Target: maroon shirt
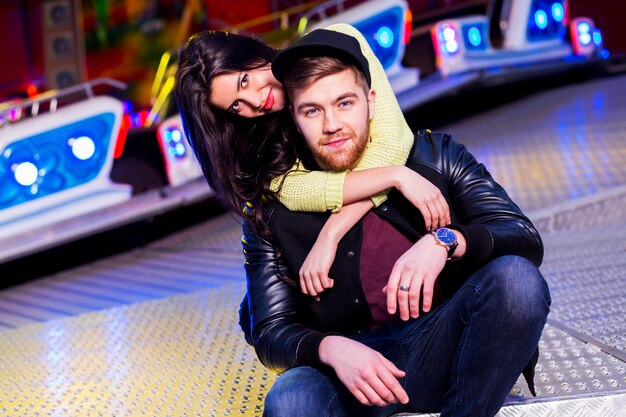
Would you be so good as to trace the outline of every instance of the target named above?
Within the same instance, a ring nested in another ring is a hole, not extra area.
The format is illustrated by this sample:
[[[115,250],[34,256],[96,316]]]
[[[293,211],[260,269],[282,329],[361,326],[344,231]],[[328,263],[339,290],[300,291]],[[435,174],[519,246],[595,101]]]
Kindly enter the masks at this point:
[[[387,296],[382,290],[387,284],[394,265],[401,255],[411,248],[414,242],[389,223],[370,211],[363,217],[363,236],[360,260],[360,274],[361,282],[372,316],[372,329],[394,321],[398,318],[398,313],[390,315],[387,310]],[[433,304],[434,309],[437,297],[434,297]],[[435,294],[439,293],[435,284]]]

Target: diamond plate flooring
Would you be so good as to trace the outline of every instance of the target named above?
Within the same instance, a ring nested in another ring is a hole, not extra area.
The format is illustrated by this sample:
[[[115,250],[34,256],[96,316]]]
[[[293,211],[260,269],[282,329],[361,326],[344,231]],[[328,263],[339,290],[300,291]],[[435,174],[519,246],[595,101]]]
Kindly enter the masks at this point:
[[[444,129],[465,145],[490,171],[524,210],[536,210],[594,194],[626,184],[626,76],[617,76],[568,86],[536,94],[448,126]]]

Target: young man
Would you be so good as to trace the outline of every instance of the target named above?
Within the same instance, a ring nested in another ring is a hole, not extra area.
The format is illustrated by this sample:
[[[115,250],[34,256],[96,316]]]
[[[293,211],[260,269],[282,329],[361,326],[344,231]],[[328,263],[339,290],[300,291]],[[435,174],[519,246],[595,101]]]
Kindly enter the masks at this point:
[[[418,132],[406,166],[439,187],[450,206],[452,225],[427,232],[420,214],[398,191],[391,192],[387,202],[369,213],[340,241],[330,275],[335,278],[333,287],[320,294],[319,301],[302,294],[294,279],[328,216],[321,214],[291,212],[277,202],[265,214],[274,239],[269,243],[244,227],[249,312],[242,308],[242,322],[250,321],[250,328],[243,327],[265,366],[283,373],[267,395],[264,416],[387,416],[397,412],[441,412],[441,416],[495,416],[520,373],[524,372],[531,389],[538,342],[549,310],[550,298],[546,283],[537,269],[543,257],[543,246],[537,231],[505,192],[463,146],[444,134]],[[287,86],[294,118],[317,167],[327,170],[350,169],[358,162],[369,140],[368,123],[374,112],[375,93],[369,89],[369,67],[353,37],[318,29],[278,54],[272,66],[275,77]]]

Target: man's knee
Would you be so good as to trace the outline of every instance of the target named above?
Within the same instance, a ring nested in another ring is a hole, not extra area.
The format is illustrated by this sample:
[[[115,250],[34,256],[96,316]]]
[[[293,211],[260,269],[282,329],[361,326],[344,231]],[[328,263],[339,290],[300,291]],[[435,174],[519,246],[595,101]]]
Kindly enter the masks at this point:
[[[494,287],[501,310],[508,318],[523,321],[545,320],[548,313],[551,300],[548,286],[539,270],[533,263],[526,259],[518,256],[504,256],[493,261],[489,266],[491,283]]]
[[[316,369],[308,367],[301,367],[291,369],[282,374],[272,387],[266,396],[263,417],[276,417],[313,416],[318,417],[327,415],[327,410],[336,395],[336,391],[331,381],[324,375]]]

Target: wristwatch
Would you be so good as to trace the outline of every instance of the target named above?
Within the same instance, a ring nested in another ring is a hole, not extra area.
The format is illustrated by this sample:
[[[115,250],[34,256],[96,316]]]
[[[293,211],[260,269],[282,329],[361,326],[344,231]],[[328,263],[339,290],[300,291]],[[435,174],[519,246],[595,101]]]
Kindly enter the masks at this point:
[[[452,256],[458,245],[457,237],[453,230],[446,227],[440,227],[431,232],[435,239],[435,243],[440,246],[447,248],[448,254],[447,260],[450,260]]]

